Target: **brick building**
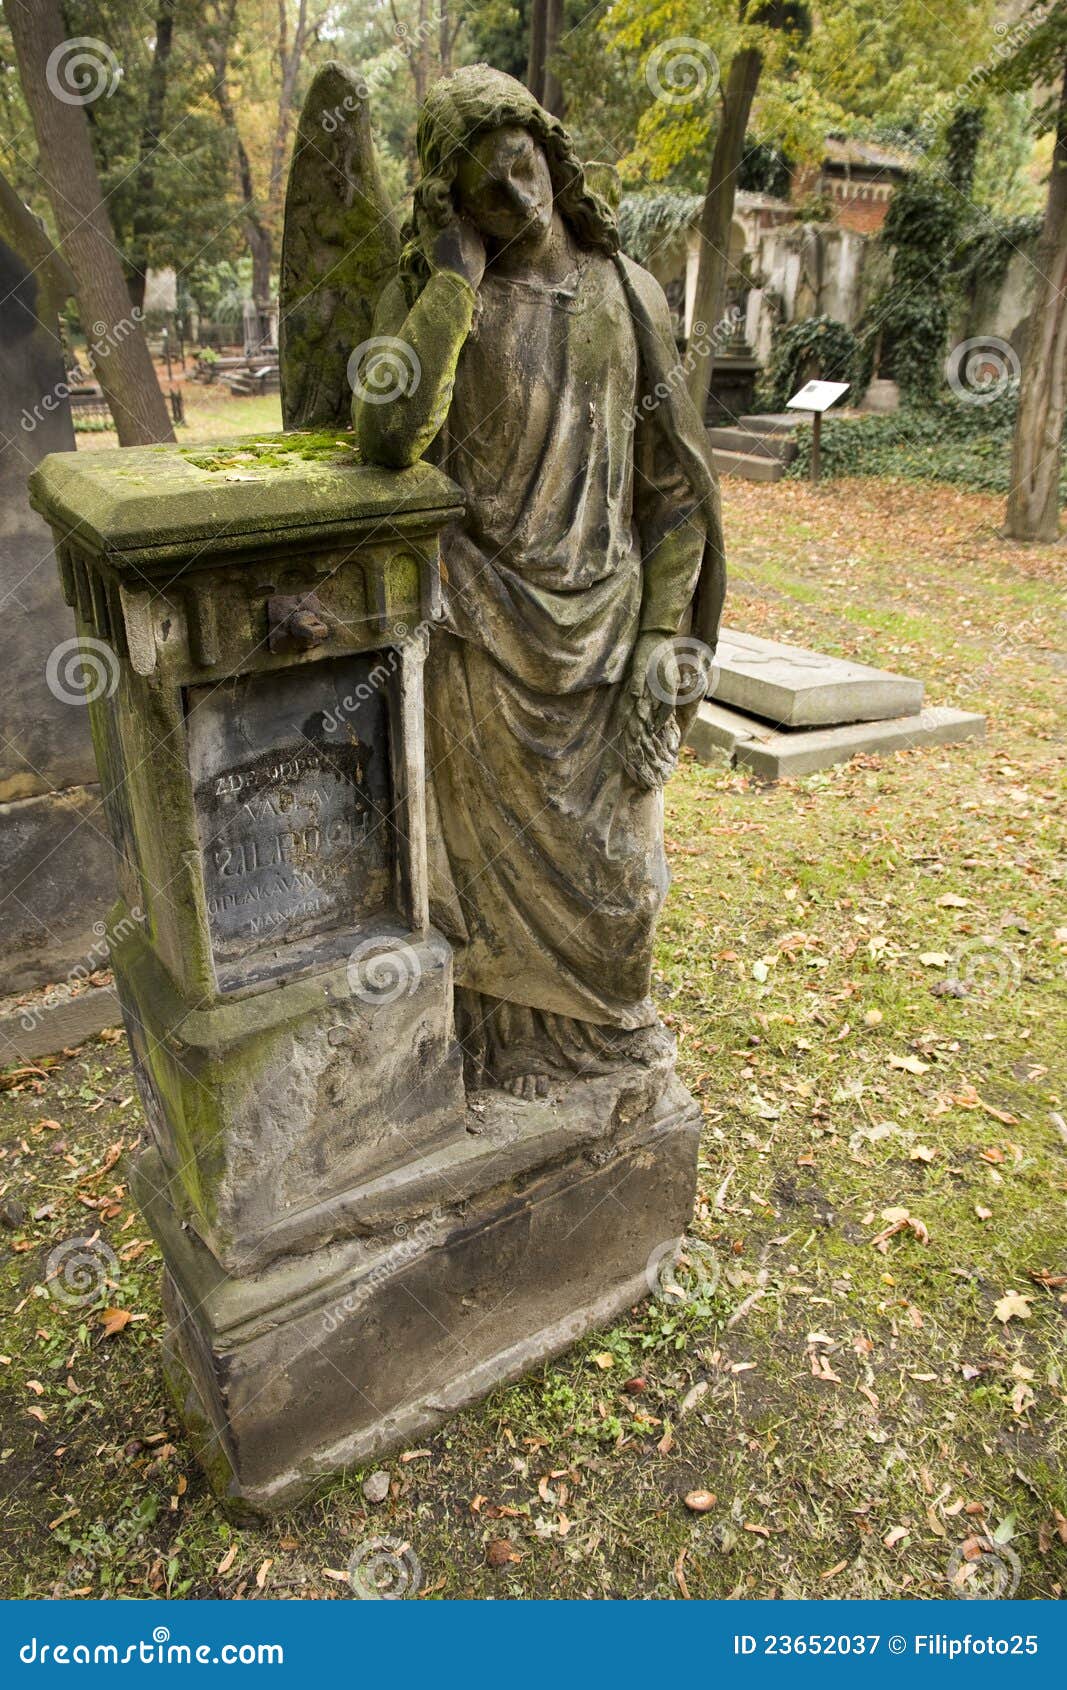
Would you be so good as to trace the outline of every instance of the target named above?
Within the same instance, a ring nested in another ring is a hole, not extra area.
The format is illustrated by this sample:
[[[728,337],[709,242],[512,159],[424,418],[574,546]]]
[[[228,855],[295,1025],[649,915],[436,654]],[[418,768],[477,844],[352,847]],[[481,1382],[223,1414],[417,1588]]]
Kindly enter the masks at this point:
[[[843,228],[867,235],[878,234],[885,220],[889,203],[896,188],[915,168],[915,156],[902,149],[866,141],[829,137],[821,165],[797,170],[793,173],[791,199],[794,204],[813,199],[827,199],[833,207],[833,221]]]

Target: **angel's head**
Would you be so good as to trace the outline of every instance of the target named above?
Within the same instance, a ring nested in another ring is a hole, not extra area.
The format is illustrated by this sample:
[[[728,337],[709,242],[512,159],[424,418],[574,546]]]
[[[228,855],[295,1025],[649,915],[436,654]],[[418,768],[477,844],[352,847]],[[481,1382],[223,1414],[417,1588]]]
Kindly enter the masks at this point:
[[[444,227],[459,214],[467,216],[490,241],[510,242],[549,226],[554,209],[560,212],[580,246],[612,254],[619,248],[616,218],[607,203],[590,189],[565,127],[541,106],[521,82],[485,65],[470,65],[431,85],[420,115],[417,140],[421,177],[414,194],[413,237],[404,253],[405,267],[416,281],[426,275],[419,238]]]

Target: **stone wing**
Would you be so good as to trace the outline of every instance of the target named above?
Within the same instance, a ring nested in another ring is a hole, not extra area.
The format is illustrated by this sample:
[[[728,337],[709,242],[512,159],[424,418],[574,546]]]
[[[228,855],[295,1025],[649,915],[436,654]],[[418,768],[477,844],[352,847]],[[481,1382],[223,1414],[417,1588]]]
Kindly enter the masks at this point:
[[[319,70],[312,81],[301,114],[287,188],[280,279],[280,372],[283,424],[286,429],[348,427],[351,397],[346,368],[353,350],[370,336],[374,309],[383,286],[396,272],[400,248],[399,230],[385,193],[371,133],[367,85],[357,72],[333,60]]]

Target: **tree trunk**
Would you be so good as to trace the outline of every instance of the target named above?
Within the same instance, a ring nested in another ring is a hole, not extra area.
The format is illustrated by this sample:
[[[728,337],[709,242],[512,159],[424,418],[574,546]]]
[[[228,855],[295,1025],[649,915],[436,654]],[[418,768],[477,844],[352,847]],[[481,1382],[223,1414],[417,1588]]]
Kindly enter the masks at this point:
[[[155,29],[155,42],[141,135],[131,230],[130,274],[128,284],[131,301],[139,309],[143,308],[146,281],[148,237],[152,226],[155,176],[154,157],[159,146],[163,120],[169,64],[172,44],[176,0],[159,0]]]
[[[1014,440],[1010,490],[1007,503],[1006,534],[1021,541],[1053,542],[1059,531],[1059,494],[1064,416],[1067,405],[1067,67],[1065,63],[1044,224],[1034,266],[1037,279],[1033,309],[1029,320]]]
[[[281,216],[287,175],[288,140],[296,101],[296,86],[307,38],[307,0],[299,0],[292,45],[288,46],[288,24],[286,0],[279,0],[279,55],[281,74],[275,131],[272,145],[271,168],[268,196],[273,222]]]
[[[563,0],[532,0],[530,16],[528,60],[526,78],[527,85],[539,103],[554,115],[561,117],[563,113],[562,83],[550,65],[563,29]]]
[[[260,316],[269,309],[273,248],[272,235],[257,206],[249,156],[239,131],[227,80],[229,53],[235,21],[237,0],[226,0],[225,8],[220,7],[218,28],[208,36],[208,49],[212,65],[214,95],[224,124],[233,141],[243,208],[242,222],[252,261],[252,285],[253,301]],[[281,0],[283,21],[285,0]]]
[[[531,0],[529,28],[529,45],[526,78],[527,85],[536,100],[543,102],[546,28],[548,0]]]
[[[415,43],[411,59],[416,105],[420,111],[430,83],[430,60],[428,40],[428,0],[419,0]]]
[[[563,0],[546,0],[546,13],[542,104],[550,113],[561,118],[565,115],[562,85],[554,65],[554,58],[563,29]]]
[[[737,171],[741,160],[749,118],[762,67],[762,55],[756,48],[745,48],[734,54],[722,93],[722,111],[712,156],[700,224],[701,247],[693,322],[705,324],[706,336],[691,335],[692,366],[687,380],[700,416],[704,415],[713,367],[714,351],[710,338],[722,313],[726,287],[730,233],[733,216]]]
[[[7,10],[24,96],[33,121],[39,156],[39,176],[53,208],[62,251],[75,277],[79,312],[87,337],[95,348],[94,367],[123,446],[173,441],[173,430],[141,328],[133,316],[121,257],[116,248],[110,218],[102,197],[84,107],[55,98],[48,85],[47,68],[50,54],[68,38],[57,0],[33,0],[32,5],[16,5]]]

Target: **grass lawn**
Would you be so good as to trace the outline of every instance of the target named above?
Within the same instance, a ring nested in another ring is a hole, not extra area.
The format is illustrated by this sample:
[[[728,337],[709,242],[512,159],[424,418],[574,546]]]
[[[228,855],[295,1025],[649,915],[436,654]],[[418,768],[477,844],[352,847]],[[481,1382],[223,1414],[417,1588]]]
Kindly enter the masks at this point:
[[[1063,834],[1063,550],[1018,550],[996,539],[1000,500],[941,487],[865,480],[824,486],[726,484],[732,625],[923,676],[930,700],[988,712],[988,740],[863,761],[766,790],[741,775],[687,761],[666,795],[674,883],[659,935],[657,992],[680,1041],[681,1069],[707,1115],[698,1209],[681,1288],[460,1417],[422,1448],[389,1461],[390,1496],[370,1507],[357,1472],[303,1512],[259,1530],[234,1532],[208,1495],[162,1392],[157,1253],[129,1201],[120,1153],[136,1142],[142,1118],[121,1034],[7,1076],[0,1150],[4,1326],[0,1338],[3,1595],[351,1596],[343,1572],[355,1548],[376,1535],[399,1539],[419,1559],[422,1597],[948,1596],[953,1566],[964,1588],[1061,1597],[1067,1589],[1067,1134],[1064,1082],[1067,846]],[[99,1230],[118,1256],[119,1274],[94,1309],[64,1307],[42,1285],[51,1249]],[[106,1304],[133,1316],[110,1335],[100,1315]],[[716,1499],[699,1515],[683,1499],[698,1488]]]
[[[247,434],[282,429],[280,396],[276,394],[263,397],[234,397],[220,384],[205,385],[189,382],[183,386],[185,423],[175,431],[178,445],[191,445],[202,441],[223,440]],[[76,439],[77,450],[94,450],[118,446],[118,436],[110,429],[78,432]]]

